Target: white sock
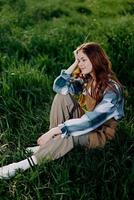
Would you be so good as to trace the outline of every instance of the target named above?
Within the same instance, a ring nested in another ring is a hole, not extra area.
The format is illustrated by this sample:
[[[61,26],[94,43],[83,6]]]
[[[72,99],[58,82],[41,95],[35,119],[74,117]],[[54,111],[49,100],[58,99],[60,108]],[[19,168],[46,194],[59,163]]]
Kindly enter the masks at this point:
[[[37,160],[35,156],[34,155],[32,156],[27,159],[20,161],[16,163],[18,168],[21,169],[25,170],[31,167],[32,166],[37,165]]]
[[[39,150],[40,146],[35,146],[31,147],[27,147],[26,150],[26,151],[30,152],[29,151],[33,153],[35,153]]]
[[[32,158],[35,165],[37,165],[37,159],[33,154]]]
[[[32,166],[37,165],[37,160],[35,156],[33,154],[33,156],[28,158],[28,159],[23,160],[19,162],[10,164],[2,167],[0,167],[0,179],[3,178],[10,178],[10,177],[15,175],[16,171],[16,170],[21,169],[25,171],[26,170]]]

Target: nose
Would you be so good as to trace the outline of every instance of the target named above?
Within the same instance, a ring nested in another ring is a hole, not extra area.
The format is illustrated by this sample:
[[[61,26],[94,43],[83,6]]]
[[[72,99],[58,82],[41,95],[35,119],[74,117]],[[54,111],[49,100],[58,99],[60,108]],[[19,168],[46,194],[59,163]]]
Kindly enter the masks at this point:
[[[84,67],[82,63],[78,63],[80,64],[78,65],[81,70],[83,67]]]
[[[80,61],[79,60],[78,66],[81,68],[83,65],[84,64]]]

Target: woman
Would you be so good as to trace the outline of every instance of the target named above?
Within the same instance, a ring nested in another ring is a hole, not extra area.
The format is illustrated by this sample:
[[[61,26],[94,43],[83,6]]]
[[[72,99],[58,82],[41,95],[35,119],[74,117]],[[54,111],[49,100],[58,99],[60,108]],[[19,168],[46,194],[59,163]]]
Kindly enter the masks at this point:
[[[50,117],[50,130],[44,134],[37,140],[38,146],[30,149],[33,151],[33,156],[19,162],[8,165],[0,168],[0,178],[8,178],[14,175],[17,169],[27,170],[31,166],[39,164],[44,159],[49,159],[54,160],[64,155],[72,149],[76,145],[82,145],[90,148],[103,147],[107,140],[111,139],[114,137],[117,125],[117,120],[121,119],[124,115],[123,108],[124,104],[122,86],[112,70],[110,61],[104,50],[101,48],[99,44],[91,42],[93,43],[85,43],[80,46],[74,51],[75,61],[67,70],[62,70],[61,73],[54,82],[53,89],[57,94],[54,99],[51,110]]]

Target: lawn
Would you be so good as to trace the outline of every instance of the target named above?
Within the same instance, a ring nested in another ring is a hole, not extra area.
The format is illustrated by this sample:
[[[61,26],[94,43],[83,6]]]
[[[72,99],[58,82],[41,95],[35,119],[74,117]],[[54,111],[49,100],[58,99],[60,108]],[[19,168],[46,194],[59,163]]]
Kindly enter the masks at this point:
[[[17,172],[16,176],[8,180],[0,180],[0,200],[107,200],[131,200],[134,192],[132,186],[134,178],[134,115],[134,54],[134,0],[67,0],[0,0],[0,166],[26,158],[28,154],[25,150],[27,146],[31,146],[36,145],[36,141],[40,134],[48,130],[49,124],[49,114],[53,98],[55,94],[52,90],[52,85],[54,80],[61,70],[70,66],[74,59],[73,54],[73,50],[79,45],[84,42],[93,41],[100,43],[110,57],[113,67],[119,79],[125,88],[125,117],[120,121],[115,139],[107,143],[103,149],[88,150],[80,147],[74,149],[64,157],[55,161],[43,163],[39,166],[29,170],[24,173]]]

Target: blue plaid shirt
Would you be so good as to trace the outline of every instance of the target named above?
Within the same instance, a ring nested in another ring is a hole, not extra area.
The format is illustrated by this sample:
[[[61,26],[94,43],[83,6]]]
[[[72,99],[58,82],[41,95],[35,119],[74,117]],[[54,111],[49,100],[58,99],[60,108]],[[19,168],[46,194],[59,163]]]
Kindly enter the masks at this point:
[[[114,85],[117,92],[111,91],[113,90],[104,91],[103,97],[101,101],[97,104],[93,110],[94,111],[87,112],[80,118],[72,119],[68,120],[63,123],[58,125],[58,126],[61,130],[62,134],[62,138],[70,136],[68,135],[77,136],[85,134],[86,134],[94,130],[103,124],[108,120],[112,118],[115,118],[116,120],[121,119],[124,115],[124,100],[121,88],[120,87],[114,80]],[[60,75],[55,79],[53,86],[53,90],[58,93],[64,95],[68,94],[69,93],[73,95],[82,93],[82,88],[81,86],[83,82],[81,79],[77,79],[77,84],[74,84],[76,83],[72,81],[72,78],[70,74],[67,74],[65,70],[62,70]]]

